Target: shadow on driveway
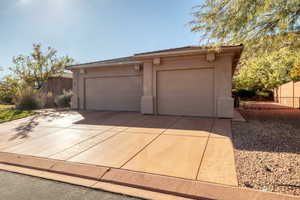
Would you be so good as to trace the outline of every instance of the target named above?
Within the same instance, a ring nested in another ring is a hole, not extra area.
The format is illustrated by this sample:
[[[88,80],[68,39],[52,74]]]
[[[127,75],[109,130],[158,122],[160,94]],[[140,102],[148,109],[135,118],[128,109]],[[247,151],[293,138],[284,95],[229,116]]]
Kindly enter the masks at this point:
[[[40,124],[41,120],[43,120],[49,122],[50,122],[61,119],[65,117],[64,114],[68,113],[68,111],[62,111],[44,110],[38,112],[34,115],[24,119],[20,119],[22,122],[18,124],[18,126],[14,128],[15,132],[15,134],[8,140],[11,141],[20,138],[27,138],[29,134],[30,133]]]

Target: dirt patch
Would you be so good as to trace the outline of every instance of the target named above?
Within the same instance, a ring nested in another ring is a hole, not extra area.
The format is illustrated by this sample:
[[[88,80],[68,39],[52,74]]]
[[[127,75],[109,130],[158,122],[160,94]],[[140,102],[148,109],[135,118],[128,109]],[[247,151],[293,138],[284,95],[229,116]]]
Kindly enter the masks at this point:
[[[241,114],[245,117],[248,122],[233,122],[233,141],[235,149],[235,155],[237,170],[239,186],[268,191],[285,193],[295,195],[300,195],[300,110],[292,109],[286,109],[284,110],[240,110]]]

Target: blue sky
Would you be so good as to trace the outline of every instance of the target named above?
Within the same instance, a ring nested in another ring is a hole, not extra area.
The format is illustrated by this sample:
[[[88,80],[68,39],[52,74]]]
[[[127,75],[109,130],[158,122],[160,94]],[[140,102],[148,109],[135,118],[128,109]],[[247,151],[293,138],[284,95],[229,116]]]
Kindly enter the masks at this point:
[[[192,7],[201,3],[201,0],[0,0],[0,66],[5,69],[0,73],[0,77],[7,73],[7,68],[12,65],[12,57],[21,54],[28,55],[31,51],[33,43],[40,43],[45,47],[50,46],[58,50],[58,55],[68,55],[75,59],[76,63],[81,63],[132,55],[132,54],[147,51],[191,45],[195,45],[199,44],[199,39],[195,33],[191,33],[188,23],[191,19]]]

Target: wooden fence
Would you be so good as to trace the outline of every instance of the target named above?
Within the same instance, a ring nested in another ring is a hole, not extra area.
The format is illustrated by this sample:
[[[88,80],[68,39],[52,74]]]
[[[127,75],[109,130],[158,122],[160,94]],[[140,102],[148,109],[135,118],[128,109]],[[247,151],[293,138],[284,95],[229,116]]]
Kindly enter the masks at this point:
[[[274,90],[274,100],[282,105],[295,108],[300,108],[300,81],[296,82],[293,81],[286,83],[275,89]]]
[[[72,78],[58,77],[52,77],[48,79],[47,83],[43,86],[42,91],[47,97],[46,96],[45,102],[45,106],[48,107],[53,107],[55,98],[57,95],[61,95],[63,92],[63,90],[72,90],[72,83],[73,79]]]

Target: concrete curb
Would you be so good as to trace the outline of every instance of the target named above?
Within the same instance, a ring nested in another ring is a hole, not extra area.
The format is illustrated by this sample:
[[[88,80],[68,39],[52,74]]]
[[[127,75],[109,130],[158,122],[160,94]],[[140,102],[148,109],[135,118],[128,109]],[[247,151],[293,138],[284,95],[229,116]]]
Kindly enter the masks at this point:
[[[48,159],[10,153],[0,152],[0,169],[37,176],[54,180],[76,184],[99,189],[108,188],[118,193],[118,187],[121,194],[127,191],[144,191],[142,198],[146,198],[145,195],[149,192],[152,196],[169,195],[170,199],[187,199],[212,200],[214,199],[223,200],[295,200],[300,199],[300,197],[261,191],[256,190],[223,185],[191,180],[152,174],[120,169],[91,165]],[[158,200],[163,198],[154,198]]]

